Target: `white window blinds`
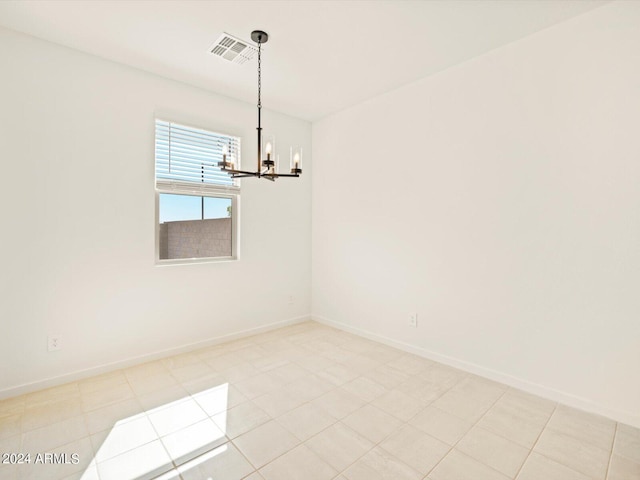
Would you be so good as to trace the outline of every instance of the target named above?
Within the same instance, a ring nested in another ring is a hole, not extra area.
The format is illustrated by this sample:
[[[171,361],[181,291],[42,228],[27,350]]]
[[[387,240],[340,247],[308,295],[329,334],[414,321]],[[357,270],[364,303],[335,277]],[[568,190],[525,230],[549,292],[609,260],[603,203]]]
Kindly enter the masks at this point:
[[[223,146],[227,146],[227,151],[236,158],[236,163],[240,157],[240,138],[213,132],[156,119],[155,128],[155,162],[156,187],[168,189],[184,188],[191,190],[205,191],[209,190],[213,191],[237,189],[237,183],[226,173],[220,170],[217,163],[223,160]]]

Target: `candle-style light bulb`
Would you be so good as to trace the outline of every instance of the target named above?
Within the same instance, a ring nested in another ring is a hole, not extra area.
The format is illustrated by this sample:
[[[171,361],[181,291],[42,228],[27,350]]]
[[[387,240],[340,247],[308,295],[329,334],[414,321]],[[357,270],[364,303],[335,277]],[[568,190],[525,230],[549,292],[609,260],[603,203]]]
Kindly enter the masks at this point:
[[[270,167],[273,161],[277,151],[276,147],[276,143],[275,136],[269,134],[262,136],[261,153],[260,158],[263,163],[261,165],[264,167]]]
[[[298,146],[293,146],[290,150],[290,166],[292,174],[300,174],[301,172],[302,152],[302,148]]]

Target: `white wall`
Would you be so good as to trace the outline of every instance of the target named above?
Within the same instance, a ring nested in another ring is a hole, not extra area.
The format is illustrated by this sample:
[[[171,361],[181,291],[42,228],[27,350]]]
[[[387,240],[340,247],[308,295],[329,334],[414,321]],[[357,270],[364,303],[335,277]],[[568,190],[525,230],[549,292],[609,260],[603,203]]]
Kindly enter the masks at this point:
[[[0,177],[0,249],[2,256],[0,275],[0,398],[74,377],[60,376],[280,322],[306,317],[310,310],[310,158],[305,158],[305,174],[301,179],[269,182],[250,179],[243,181],[241,203],[241,261],[162,267],[154,265],[154,115],[242,136],[245,165],[255,163],[256,107],[0,28]],[[310,152],[310,123],[266,111],[262,123],[277,136],[279,145],[300,144]],[[47,353],[47,334],[62,334],[64,347],[58,352]],[[293,295],[296,303],[289,305],[289,295]]]
[[[314,317],[356,331],[374,335],[426,355],[640,427],[640,3],[628,2],[608,5],[457,66],[334,115],[313,125],[312,292]],[[407,313],[418,311],[418,329],[407,326]]]

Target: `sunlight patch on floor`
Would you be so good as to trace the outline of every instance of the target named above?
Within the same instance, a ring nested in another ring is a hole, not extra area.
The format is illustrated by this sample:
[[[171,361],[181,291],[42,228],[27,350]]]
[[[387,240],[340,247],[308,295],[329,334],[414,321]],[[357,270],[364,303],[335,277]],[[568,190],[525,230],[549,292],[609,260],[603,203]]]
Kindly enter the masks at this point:
[[[177,467],[184,471],[195,467],[226,451],[226,416],[222,414],[216,424],[209,416],[213,413],[226,412],[228,403],[228,384],[225,383],[190,396],[179,399],[120,420],[109,431],[94,435],[91,440],[101,445],[80,480],[93,480],[97,469],[102,480],[117,480],[161,478],[167,480],[178,477]]]

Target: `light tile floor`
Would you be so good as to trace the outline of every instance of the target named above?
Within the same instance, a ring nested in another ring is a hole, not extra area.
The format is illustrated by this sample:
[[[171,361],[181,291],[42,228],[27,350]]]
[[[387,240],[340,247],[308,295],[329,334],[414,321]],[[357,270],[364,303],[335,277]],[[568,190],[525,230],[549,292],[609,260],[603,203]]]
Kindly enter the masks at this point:
[[[404,352],[312,322],[306,322],[255,336],[156,361],[0,402],[0,453],[30,454],[29,463],[0,465],[0,478],[4,480],[98,480],[159,479],[168,480],[378,480],[625,480],[640,479],[640,430],[601,417],[576,410]],[[26,462],[26,458],[4,456],[3,460]]]

